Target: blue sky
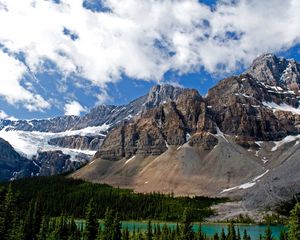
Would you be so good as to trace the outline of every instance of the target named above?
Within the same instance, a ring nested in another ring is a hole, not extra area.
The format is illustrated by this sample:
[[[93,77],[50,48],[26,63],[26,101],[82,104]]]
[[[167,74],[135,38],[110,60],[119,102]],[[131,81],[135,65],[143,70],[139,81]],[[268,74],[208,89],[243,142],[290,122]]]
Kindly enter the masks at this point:
[[[57,0],[53,1],[37,0],[0,0],[0,119],[13,117],[21,119],[44,118],[67,114],[83,114],[97,104],[124,104],[147,93],[151,86],[162,83],[169,83],[196,89],[203,95],[221,79],[227,76],[240,73],[260,54],[271,52],[279,56],[300,60],[300,39],[299,18],[300,4],[295,1],[285,1],[273,0],[269,1],[249,0],[224,0],[218,1],[206,0],[200,1],[192,0],[176,1],[124,0],[121,5],[118,0]]]

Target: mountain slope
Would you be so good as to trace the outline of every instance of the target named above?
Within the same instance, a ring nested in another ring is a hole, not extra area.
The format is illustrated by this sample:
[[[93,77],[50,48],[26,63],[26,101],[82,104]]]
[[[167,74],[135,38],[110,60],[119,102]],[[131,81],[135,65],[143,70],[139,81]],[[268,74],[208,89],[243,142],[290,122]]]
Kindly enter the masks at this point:
[[[125,122],[111,129],[91,164],[75,172],[72,176],[95,182],[103,182],[118,186],[131,187],[138,191],[147,192],[152,191],[173,192],[179,195],[194,194],[201,194],[217,196],[233,196],[247,199],[246,206],[250,208],[267,206],[287,197],[300,190],[299,185],[294,183],[298,180],[297,173],[300,169],[300,165],[297,161],[300,149],[296,148],[292,150],[285,144],[292,144],[282,139],[295,139],[290,136],[300,134],[300,122],[299,93],[297,87],[300,81],[299,76],[299,64],[292,60],[282,59],[270,54],[266,54],[256,59],[247,71],[241,75],[227,78],[219,82],[216,86],[209,90],[206,97],[201,97],[196,90],[187,89],[179,94],[176,99],[147,110],[130,122]],[[267,191],[265,185],[279,189],[275,197],[268,193],[262,194]],[[290,193],[284,191],[291,183],[294,187]],[[289,170],[291,174],[287,179],[283,177]],[[283,148],[277,146],[282,141]],[[251,194],[254,188],[255,194]],[[263,204],[259,204],[259,198]]]
[[[14,149],[8,142],[1,138],[0,139],[0,181],[20,177],[31,176],[32,173],[36,173],[38,169],[37,168],[31,161],[22,156],[14,150]]]

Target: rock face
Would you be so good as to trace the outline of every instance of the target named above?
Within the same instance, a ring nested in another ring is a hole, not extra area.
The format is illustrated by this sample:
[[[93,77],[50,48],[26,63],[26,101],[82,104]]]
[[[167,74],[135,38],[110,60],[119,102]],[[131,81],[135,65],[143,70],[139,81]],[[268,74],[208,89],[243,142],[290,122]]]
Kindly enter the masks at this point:
[[[299,114],[295,115],[293,111],[277,111],[280,106],[288,106],[296,112],[299,106],[298,95],[293,92],[285,92],[277,91],[270,87],[266,86],[260,81],[254,78],[251,75],[247,74],[236,77],[232,77],[225,79],[208,91],[206,99],[207,103],[210,107],[212,117],[215,122],[222,132],[233,135],[255,140],[278,140],[290,134],[297,134],[299,131],[299,122],[300,118]]]
[[[142,192],[152,191],[173,192],[178,195],[187,194],[200,194],[218,196],[233,196],[241,198],[247,198],[244,205],[248,208],[265,207],[300,191],[299,178],[300,165],[297,157],[300,153],[300,110],[299,105],[300,95],[298,91],[300,81],[299,64],[293,60],[288,60],[269,54],[265,54],[255,60],[248,70],[240,75],[227,78],[221,81],[214,87],[210,89],[205,97],[201,97],[196,90],[188,89],[172,89],[162,86],[158,86],[151,89],[140,115],[111,129],[94,158],[94,163],[75,172],[72,176],[95,182],[103,182],[118,186],[129,187]],[[292,186],[290,193],[286,189]]]
[[[300,165],[297,160],[300,153],[300,127],[299,86],[300,82],[299,63],[269,54],[265,54],[257,58],[245,73],[222,80],[203,97],[195,90],[165,85],[152,87],[148,94],[122,106],[102,105],[96,107],[82,117],[68,116],[45,120],[21,121],[0,120],[0,129],[4,128],[8,130],[21,129],[28,131],[50,131],[54,132],[98,126],[105,124],[110,126],[107,132],[94,135],[68,135],[50,139],[49,143],[56,147],[93,150],[98,150],[91,163],[75,172],[72,176],[95,182],[103,182],[118,186],[130,187],[143,192],[152,191],[173,192],[179,195],[200,194],[216,196],[235,196],[248,199],[245,206],[252,208],[256,202],[265,207],[269,203],[274,203],[296,192],[300,192],[299,177]],[[58,151],[39,152],[33,161],[40,169],[41,174],[50,175],[79,168],[79,162],[85,163],[84,156],[80,161]],[[285,190],[293,185],[291,192]],[[258,186],[253,190],[254,185]]]
[[[52,119],[28,120],[19,120],[15,121],[9,120],[1,120],[0,118],[0,130],[7,126],[7,130],[17,130],[30,131],[51,132],[62,132],[72,128],[78,121],[80,118],[76,116],[59,116],[61,117],[50,118]]]
[[[6,141],[1,138],[0,139],[0,181],[11,179],[13,179],[23,177],[30,176],[38,172],[38,168],[33,164],[33,162],[20,155],[20,154],[16,152],[12,146]]]
[[[187,137],[197,132],[206,131],[215,132],[214,124],[210,120],[209,116],[206,112],[206,104],[202,98],[196,90],[186,89],[179,91],[174,91],[171,95],[175,99],[157,107],[144,112],[136,121],[129,123],[125,123],[116,128],[108,135],[96,156],[104,159],[117,160],[124,158],[128,158],[136,154],[145,156],[154,155],[159,155],[166,151],[169,145],[181,145],[187,142]],[[192,141],[193,145],[201,144],[205,142],[207,138],[213,138],[211,137],[202,135],[201,137],[194,137]],[[150,95],[151,101],[151,106],[155,106],[158,99],[157,95]],[[164,88],[156,87],[160,90]]]
[[[50,139],[48,143],[51,145],[58,146],[65,148],[77,149],[86,150],[99,150],[100,147],[104,138],[103,136],[86,136],[74,135],[76,136],[71,136],[59,137]]]
[[[300,64],[293,60],[288,60],[283,58],[279,58],[272,54],[265,54],[255,59],[247,72],[248,73],[265,84],[271,86],[281,87],[281,88],[290,90],[294,91],[298,91],[300,86]]]
[[[63,152],[61,151],[49,151],[45,152],[39,152],[38,155],[33,158],[33,160],[38,167],[39,165],[39,171],[38,175],[43,176],[47,176],[60,174],[76,170],[77,169],[82,166],[83,162],[84,161],[72,161],[70,155],[63,154]],[[88,162],[88,159],[86,159],[85,162]]]

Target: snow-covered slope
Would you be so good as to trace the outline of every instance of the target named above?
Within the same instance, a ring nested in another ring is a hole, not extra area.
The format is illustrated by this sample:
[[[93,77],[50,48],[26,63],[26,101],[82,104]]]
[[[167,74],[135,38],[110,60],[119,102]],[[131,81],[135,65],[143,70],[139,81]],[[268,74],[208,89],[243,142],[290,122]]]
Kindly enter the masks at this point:
[[[75,159],[75,157],[78,153],[82,153],[90,156],[94,155],[96,151],[75,149],[64,148],[56,146],[51,145],[48,143],[51,139],[59,137],[72,136],[76,135],[83,136],[96,136],[100,135],[105,136],[102,132],[106,131],[110,126],[105,124],[97,127],[88,127],[83,129],[77,130],[68,130],[64,132],[53,133],[49,132],[28,131],[14,130],[9,131],[5,128],[0,131],[0,137],[4,139],[10,143],[14,148],[18,152],[28,158],[31,158],[39,152],[43,151],[47,151],[60,150],[64,153],[72,156],[72,159]]]

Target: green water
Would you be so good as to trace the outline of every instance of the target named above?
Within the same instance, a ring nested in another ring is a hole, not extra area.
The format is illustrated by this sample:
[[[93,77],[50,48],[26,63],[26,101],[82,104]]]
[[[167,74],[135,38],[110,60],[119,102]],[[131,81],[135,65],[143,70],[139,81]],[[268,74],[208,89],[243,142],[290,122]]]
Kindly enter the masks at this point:
[[[259,238],[260,234],[264,235],[267,226],[263,225],[259,225],[239,224],[235,226],[236,230],[240,230],[241,235],[243,235],[244,230],[247,230],[248,234],[250,235],[252,240],[260,239]],[[212,236],[217,232],[219,235],[224,227],[225,232],[226,234],[227,230],[227,224],[207,224],[203,223],[201,224],[202,232],[204,233],[208,236]],[[147,222],[145,221],[146,222],[123,221],[122,224],[122,228],[126,228],[127,226],[130,231],[131,231],[135,228],[136,230],[139,229],[144,232],[147,228]],[[272,236],[276,238],[277,239],[279,239],[280,233],[283,228],[284,230],[284,226],[280,225],[275,225],[277,226],[271,226]],[[176,228],[176,223],[166,223],[169,228]],[[85,225],[85,221],[76,221],[79,226]],[[194,231],[197,231],[199,226],[200,225],[196,224],[194,226]],[[160,222],[159,224],[161,227],[165,224],[164,222]],[[101,223],[102,228],[103,227],[103,223]],[[153,224],[157,224],[157,223],[153,223]]]

